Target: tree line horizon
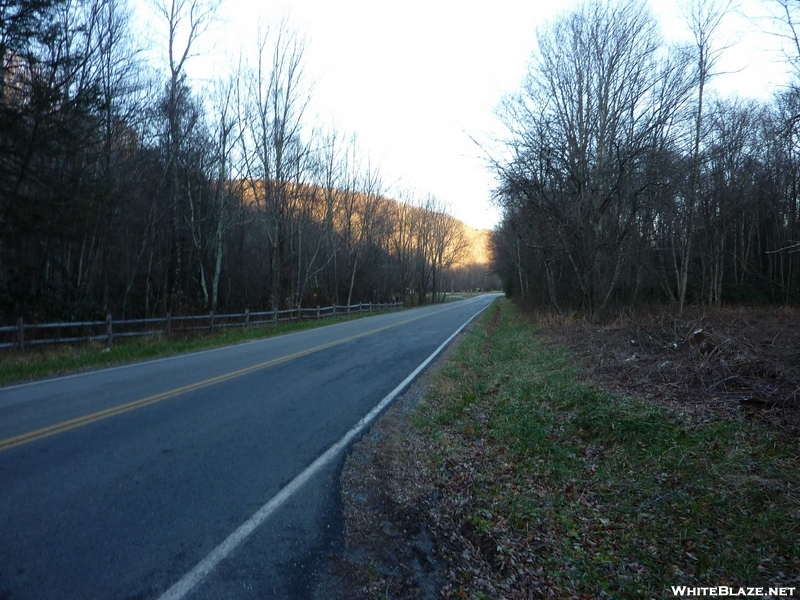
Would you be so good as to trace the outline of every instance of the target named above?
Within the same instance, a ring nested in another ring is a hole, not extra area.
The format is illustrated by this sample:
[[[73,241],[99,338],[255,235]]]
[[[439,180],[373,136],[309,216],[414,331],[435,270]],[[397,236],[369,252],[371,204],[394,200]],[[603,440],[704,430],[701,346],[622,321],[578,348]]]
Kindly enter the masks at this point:
[[[721,25],[734,4],[709,0],[686,0],[683,5],[691,42],[682,45],[666,44],[658,23],[644,0],[587,0],[538,29],[537,47],[521,90],[507,98],[498,111],[507,129],[503,150],[492,159],[498,182],[494,200],[502,208],[502,219],[493,236],[494,266],[508,295],[561,313],[577,311],[596,323],[612,310],[646,301],[667,302],[682,312],[687,303],[714,305],[741,302],[797,303],[800,298],[800,88],[797,77],[800,72],[800,1],[772,0],[776,31],[787,43],[786,61],[795,79],[766,102],[714,94],[711,87],[726,47],[719,42]]]
[[[185,71],[220,7],[218,0],[153,0],[151,4],[163,35],[158,65],[149,63],[132,28],[132,9],[127,0],[0,0],[0,321],[101,319],[108,313],[124,318],[371,302],[400,299],[420,304],[443,299],[445,291],[496,286],[485,265],[464,264],[470,240],[464,225],[449,214],[447,205],[432,195],[401,189],[388,199],[389,190],[353,135],[311,122],[309,105],[313,96],[304,73],[304,42],[284,21],[267,28],[228,73],[199,90]]]

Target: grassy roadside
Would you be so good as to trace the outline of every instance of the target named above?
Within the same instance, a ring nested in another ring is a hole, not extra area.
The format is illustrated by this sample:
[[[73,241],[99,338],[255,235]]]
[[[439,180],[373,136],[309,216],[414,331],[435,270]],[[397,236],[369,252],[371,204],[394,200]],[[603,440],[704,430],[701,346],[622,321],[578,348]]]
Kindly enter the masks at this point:
[[[437,499],[425,512],[449,566],[444,595],[458,598],[535,597],[617,598],[672,597],[670,585],[715,585],[800,586],[800,470],[797,442],[748,419],[687,416],[637,399],[609,394],[582,381],[566,351],[552,349],[511,303],[498,301],[440,371],[432,391],[420,405],[414,424],[428,442],[419,445]]]
[[[162,335],[127,338],[118,338],[111,349],[107,349],[103,343],[85,343],[27,350],[21,354],[13,350],[0,355],[0,386],[117,365],[231,345],[335,324],[370,316],[366,314],[332,317],[317,321],[309,320],[257,326],[247,329],[232,328],[205,335],[197,335],[178,338],[168,338]]]

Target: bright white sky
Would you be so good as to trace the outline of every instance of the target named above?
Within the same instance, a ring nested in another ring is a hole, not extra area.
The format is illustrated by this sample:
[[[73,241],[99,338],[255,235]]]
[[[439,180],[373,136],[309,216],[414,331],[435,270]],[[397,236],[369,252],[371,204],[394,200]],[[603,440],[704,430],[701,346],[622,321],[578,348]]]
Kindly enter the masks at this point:
[[[451,0],[405,0],[401,2],[370,0],[222,0],[220,15],[225,21],[206,35],[207,52],[187,66],[190,76],[200,79],[223,75],[242,48],[253,48],[259,19],[266,24],[285,18],[307,39],[306,72],[313,87],[313,104],[319,123],[335,123],[340,130],[356,134],[362,149],[369,153],[372,164],[378,163],[386,184],[432,193],[450,204],[454,215],[476,228],[492,228],[500,215],[490,202],[493,180],[481,151],[471,137],[486,145],[502,131],[493,113],[503,94],[518,90],[534,47],[536,28],[558,13],[574,5],[574,0],[502,0],[468,2]],[[775,37],[758,32],[766,23],[755,24],[746,17],[761,16],[771,0],[739,0],[739,12],[726,17],[723,43],[730,44],[720,68],[735,72],[716,79],[720,92],[764,99],[787,80]],[[686,0],[649,0],[671,40],[685,35],[680,8]]]

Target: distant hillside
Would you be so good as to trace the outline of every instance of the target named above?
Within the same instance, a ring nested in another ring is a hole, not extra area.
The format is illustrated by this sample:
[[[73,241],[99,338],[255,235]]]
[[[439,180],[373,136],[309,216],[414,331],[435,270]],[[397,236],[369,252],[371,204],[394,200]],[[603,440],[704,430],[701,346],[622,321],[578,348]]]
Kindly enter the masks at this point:
[[[489,243],[491,234],[490,230],[474,228],[466,224],[462,223],[464,235],[469,243],[469,251],[463,259],[457,262],[455,266],[462,266],[471,264],[488,265],[490,261]]]
[[[449,215],[451,219],[457,223],[467,244],[467,249],[461,259],[456,261],[452,266],[459,267],[474,265],[488,265],[490,261],[489,244],[491,231],[472,227]],[[326,189],[312,185],[295,186],[290,184],[287,191],[293,196],[295,204],[294,208],[308,215],[317,222],[324,221],[326,213]],[[343,231],[347,226],[345,217],[347,212],[342,210],[341,206],[349,197],[350,201],[349,208],[350,224],[359,227],[365,204],[370,201],[370,196],[358,192],[350,193],[337,190],[332,193],[331,202],[338,207],[334,209],[333,223],[337,231]],[[228,183],[231,187],[239,189],[245,204],[258,209],[257,198],[263,198],[265,193],[264,181],[250,182],[241,180]],[[396,222],[406,205],[401,201],[383,196],[372,197],[377,203],[373,210],[377,213],[388,216]],[[410,210],[415,213],[424,209],[411,206]]]

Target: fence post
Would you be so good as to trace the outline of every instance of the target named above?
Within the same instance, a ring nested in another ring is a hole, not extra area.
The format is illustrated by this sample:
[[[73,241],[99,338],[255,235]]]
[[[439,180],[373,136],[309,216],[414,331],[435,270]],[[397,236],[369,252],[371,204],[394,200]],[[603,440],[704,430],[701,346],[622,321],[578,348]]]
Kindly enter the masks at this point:
[[[24,351],[24,342],[25,344],[24,335],[24,325],[23,318],[21,317],[17,319],[19,348],[21,352]]]
[[[320,307],[321,306],[317,305],[316,310],[316,319],[319,320],[320,318]]]
[[[209,314],[210,318],[209,329],[210,332],[213,332],[214,328],[214,312],[212,309]]]
[[[166,329],[167,337],[171,337],[171,312],[168,311],[166,314]]]
[[[107,348],[111,348],[113,341],[113,325],[112,314],[108,313],[106,318],[107,324]]]
[[[250,315],[249,308],[246,308],[245,311],[245,329],[249,328],[249,323]]]
[[[372,314],[373,312],[373,304],[371,301],[369,304],[369,313]]]
[[[278,320],[278,310],[276,307],[273,312],[273,320],[275,325],[277,326]]]

